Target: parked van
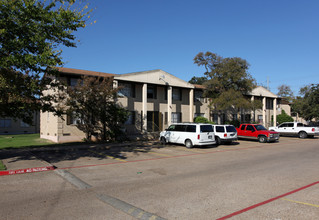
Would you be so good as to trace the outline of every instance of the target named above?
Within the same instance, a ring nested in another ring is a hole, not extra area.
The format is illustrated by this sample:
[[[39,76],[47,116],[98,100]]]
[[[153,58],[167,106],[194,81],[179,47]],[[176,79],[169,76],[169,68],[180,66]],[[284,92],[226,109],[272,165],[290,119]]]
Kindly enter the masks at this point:
[[[162,144],[171,143],[184,144],[187,148],[191,148],[196,145],[202,146],[203,145],[212,145],[216,143],[215,140],[215,136],[213,131],[213,127],[209,124],[195,123],[176,123],[178,124],[173,124],[169,126],[169,128],[164,131],[163,130],[160,134],[160,140]]]
[[[216,144],[219,145],[222,143],[228,143],[228,144],[232,142],[237,140],[237,132],[236,128],[232,125],[212,125],[214,129],[215,139],[216,140]]]

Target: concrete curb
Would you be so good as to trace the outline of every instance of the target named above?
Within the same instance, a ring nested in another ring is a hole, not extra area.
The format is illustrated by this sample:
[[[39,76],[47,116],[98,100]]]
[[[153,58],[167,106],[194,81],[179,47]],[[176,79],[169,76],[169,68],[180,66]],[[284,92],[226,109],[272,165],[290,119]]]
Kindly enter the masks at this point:
[[[22,169],[15,170],[1,171],[0,172],[0,176],[10,175],[19,174],[32,173],[36,172],[51,171],[55,169],[57,167],[51,166],[47,166],[45,167],[38,167]]]

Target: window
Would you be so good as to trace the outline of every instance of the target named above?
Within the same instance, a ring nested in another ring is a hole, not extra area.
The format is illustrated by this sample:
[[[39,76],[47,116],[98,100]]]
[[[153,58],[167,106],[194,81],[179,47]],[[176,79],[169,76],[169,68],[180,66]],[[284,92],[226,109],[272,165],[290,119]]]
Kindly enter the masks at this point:
[[[277,126],[281,128],[282,127],[288,127],[287,123],[284,123],[279,126]]]
[[[200,125],[200,132],[202,133],[209,132],[213,132],[213,126],[211,125]]]
[[[233,126],[226,126],[226,131],[229,132],[237,132],[235,127]]]
[[[27,128],[31,126],[29,124],[22,121],[20,123],[20,127],[24,127]]]
[[[196,130],[196,125],[188,125],[186,129],[187,132],[194,132],[195,134]]]
[[[218,114],[213,114],[213,122],[217,124],[218,124]]]
[[[220,132],[224,133],[225,131],[224,126],[216,126],[215,128],[216,132]]]
[[[74,86],[78,85],[79,80],[80,82],[80,84],[83,85],[83,80],[79,78],[75,78],[72,77],[68,78],[68,85],[72,87],[76,87]]]
[[[292,123],[287,123],[287,127],[294,127],[294,124]]]
[[[157,89],[156,85],[147,85],[147,98],[154,99],[158,98],[157,97]]]
[[[251,125],[247,125],[247,126],[246,130],[253,131],[255,131],[254,127]]]
[[[175,100],[181,101],[182,99],[182,89],[178,88],[173,88],[172,93],[172,99]]]
[[[194,93],[194,101],[196,101],[203,102],[204,100],[203,95],[203,91],[199,90],[195,90]]]
[[[258,123],[262,124],[263,122],[263,116],[262,115],[258,115]]]
[[[242,125],[241,128],[241,130],[245,130],[246,125]]]
[[[257,131],[268,130],[262,125],[256,125],[255,127]]]
[[[305,127],[303,123],[297,123],[297,127]]]
[[[238,120],[238,118],[237,114],[232,114],[232,119],[234,120]]]
[[[7,128],[11,127],[11,119],[0,119],[0,128]]]
[[[128,116],[128,118],[126,122],[123,124],[128,125],[134,125],[135,123],[135,111],[131,111]]]
[[[74,113],[70,114],[72,115],[67,115],[67,125],[74,125],[83,124],[83,122],[79,116],[78,116]]]
[[[135,97],[135,85],[130,83],[119,83],[119,88],[118,95],[124,97],[124,96],[127,97]]]
[[[266,109],[273,109],[273,100],[274,99],[266,98]]]
[[[171,123],[180,123],[181,121],[181,113],[179,112],[173,112],[172,115]]]
[[[175,131],[177,131],[184,132],[186,129],[186,125],[176,125],[175,127]]]

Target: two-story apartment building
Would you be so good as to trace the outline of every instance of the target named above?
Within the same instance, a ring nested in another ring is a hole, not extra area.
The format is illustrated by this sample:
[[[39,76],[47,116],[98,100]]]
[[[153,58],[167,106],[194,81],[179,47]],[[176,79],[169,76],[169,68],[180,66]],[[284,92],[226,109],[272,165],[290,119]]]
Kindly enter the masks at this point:
[[[284,107],[280,103],[280,98],[263,87],[257,87],[251,93],[246,96],[252,100],[258,99],[262,102],[263,107],[254,111],[248,110],[240,110],[235,112],[217,113],[210,109],[208,99],[203,97],[204,86],[198,85],[193,85],[162,70],[155,70],[129,73],[127,74],[114,74],[82,70],[67,68],[58,68],[61,74],[56,80],[64,82],[70,86],[74,86],[81,77],[85,75],[103,77],[111,77],[113,80],[113,86],[120,89],[118,95],[117,102],[130,112],[129,118],[123,126],[124,130],[128,135],[141,133],[161,131],[168,127],[171,123],[184,122],[193,122],[195,116],[203,116],[216,123],[222,124],[228,121],[237,120],[244,122],[249,122],[254,121],[263,124],[267,127],[276,123],[276,115],[282,112],[278,110]],[[66,115],[62,118],[55,116],[49,112],[42,112],[40,119],[40,132],[41,138],[45,138],[57,142],[80,141],[85,137],[85,134],[77,128],[77,120],[73,119]]]
[[[55,80],[63,81],[71,86],[76,84],[77,80],[84,75],[107,77],[112,77],[114,86],[120,89],[118,96],[118,103],[128,110],[130,114],[129,118],[123,127],[128,134],[133,134],[146,132],[159,131],[167,128],[170,123],[183,122],[192,122],[195,117],[200,115],[209,118],[210,114],[208,106],[207,99],[202,98],[203,90],[201,86],[196,86],[174,76],[162,70],[156,70],[137,72],[126,74],[113,74],[65,68],[59,68],[60,77]],[[56,116],[48,112],[41,112],[41,138],[45,138],[57,142],[78,141],[82,140],[85,136],[83,132],[76,128],[77,121],[69,118],[65,115],[63,119]]]

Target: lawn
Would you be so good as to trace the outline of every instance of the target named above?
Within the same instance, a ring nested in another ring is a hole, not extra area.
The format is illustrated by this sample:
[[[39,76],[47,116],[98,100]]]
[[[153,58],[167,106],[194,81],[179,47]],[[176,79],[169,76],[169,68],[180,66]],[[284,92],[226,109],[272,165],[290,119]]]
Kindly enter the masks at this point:
[[[38,146],[49,145],[56,144],[48,140],[42,139],[40,139],[40,134],[22,134],[20,135],[0,135],[0,149],[9,148],[20,148],[34,146]]]

